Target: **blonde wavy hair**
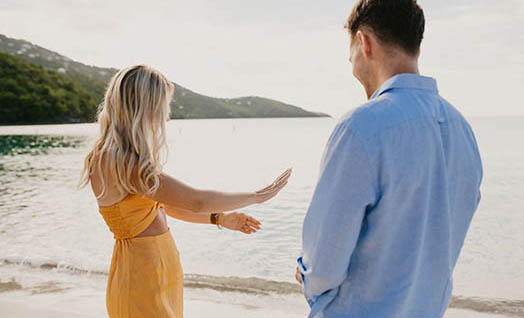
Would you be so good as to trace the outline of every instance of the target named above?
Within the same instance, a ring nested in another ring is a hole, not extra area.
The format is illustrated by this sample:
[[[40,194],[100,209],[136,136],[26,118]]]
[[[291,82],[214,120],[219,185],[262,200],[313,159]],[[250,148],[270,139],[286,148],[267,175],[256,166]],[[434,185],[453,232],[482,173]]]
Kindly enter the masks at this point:
[[[169,117],[170,109],[169,105],[174,92],[174,85],[163,75],[158,71],[146,65],[137,65],[122,69],[111,78],[102,103],[99,106],[97,116],[100,132],[84,161],[84,165],[77,187],[82,188],[88,184],[96,166],[99,178],[102,182],[102,190],[97,199],[103,197],[106,192],[106,186],[102,173],[102,156],[109,170],[117,188],[122,193],[141,193],[149,195],[155,193],[159,186],[159,176],[167,158],[168,151],[165,133],[165,124]]]

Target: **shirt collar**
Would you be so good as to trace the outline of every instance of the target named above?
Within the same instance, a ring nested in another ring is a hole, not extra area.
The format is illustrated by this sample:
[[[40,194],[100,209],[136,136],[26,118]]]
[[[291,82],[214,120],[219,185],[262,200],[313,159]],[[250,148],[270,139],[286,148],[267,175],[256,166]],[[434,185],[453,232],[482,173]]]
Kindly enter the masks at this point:
[[[370,98],[371,99],[375,98],[381,95],[385,92],[395,88],[407,88],[427,90],[437,93],[438,92],[437,83],[435,79],[433,78],[411,73],[402,73],[394,76],[385,81],[373,94]]]

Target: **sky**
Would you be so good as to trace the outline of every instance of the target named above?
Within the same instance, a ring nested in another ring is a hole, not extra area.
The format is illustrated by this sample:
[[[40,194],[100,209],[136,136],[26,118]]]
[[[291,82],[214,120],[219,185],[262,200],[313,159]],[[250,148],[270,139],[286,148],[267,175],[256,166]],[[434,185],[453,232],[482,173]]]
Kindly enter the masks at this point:
[[[155,67],[175,82],[202,94],[216,97],[263,96],[338,117],[366,101],[364,89],[352,75],[349,59],[349,37],[343,26],[356,0],[268,0],[260,1],[238,0],[150,0],[146,1],[124,0],[1,0],[0,5],[0,33],[13,38],[24,39],[83,63],[105,67],[121,68],[133,64],[144,63]],[[524,102],[518,96],[524,89],[524,0],[418,0],[426,16],[426,28],[420,57],[420,73],[437,79],[441,95],[453,104],[466,116],[491,116],[524,115]]]

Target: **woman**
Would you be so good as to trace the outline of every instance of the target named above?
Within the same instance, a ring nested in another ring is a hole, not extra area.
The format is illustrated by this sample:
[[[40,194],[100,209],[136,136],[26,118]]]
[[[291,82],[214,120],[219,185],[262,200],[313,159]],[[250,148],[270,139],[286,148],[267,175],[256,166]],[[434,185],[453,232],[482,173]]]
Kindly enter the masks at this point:
[[[272,184],[254,193],[227,193],[196,189],[162,172],[166,157],[167,149],[165,134],[165,124],[169,117],[169,106],[175,87],[162,74],[148,66],[138,65],[123,69],[114,75],[110,82],[98,112],[98,122],[100,126],[100,134],[91,150],[86,157],[79,185],[83,187],[90,183],[99,205],[99,211],[114,235],[115,241],[107,285],[106,302],[109,318],[183,318],[183,274],[178,251],[166,221],[166,215],[186,221],[207,224],[211,223],[248,234],[255,232],[260,228],[260,221],[238,212],[224,214],[224,212],[267,201],[276,195],[287,183],[291,170],[287,170]]]

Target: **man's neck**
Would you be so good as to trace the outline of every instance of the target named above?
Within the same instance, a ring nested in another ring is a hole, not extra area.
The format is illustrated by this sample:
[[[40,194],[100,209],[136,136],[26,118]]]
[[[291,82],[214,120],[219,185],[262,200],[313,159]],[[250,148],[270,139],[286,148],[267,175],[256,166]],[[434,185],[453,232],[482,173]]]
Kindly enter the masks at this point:
[[[390,59],[385,63],[381,63],[381,65],[378,65],[374,76],[367,90],[368,100],[372,95],[385,81],[394,76],[399,74],[406,73],[419,74],[418,63],[418,59],[414,58],[409,59],[405,58],[398,58],[394,59]]]

